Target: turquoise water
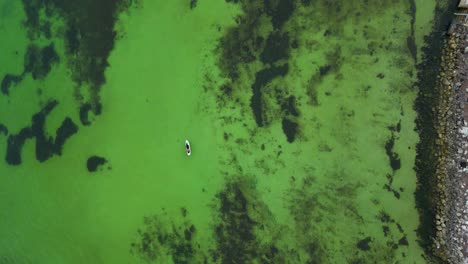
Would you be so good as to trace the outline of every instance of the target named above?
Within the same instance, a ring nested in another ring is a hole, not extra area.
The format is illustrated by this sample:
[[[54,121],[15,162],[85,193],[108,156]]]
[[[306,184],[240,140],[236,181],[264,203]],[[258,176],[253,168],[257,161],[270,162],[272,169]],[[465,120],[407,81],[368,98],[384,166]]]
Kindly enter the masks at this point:
[[[109,1],[22,1],[0,0],[1,66],[0,122],[6,129],[0,136],[0,259],[6,263],[422,263],[428,258],[417,242],[418,214],[415,204],[416,175],[414,171],[415,147],[418,141],[413,104],[417,94],[414,84],[424,36],[431,32],[436,1],[208,1],[122,1],[115,5]],[[189,158],[184,151],[184,139],[190,139],[193,152]]]

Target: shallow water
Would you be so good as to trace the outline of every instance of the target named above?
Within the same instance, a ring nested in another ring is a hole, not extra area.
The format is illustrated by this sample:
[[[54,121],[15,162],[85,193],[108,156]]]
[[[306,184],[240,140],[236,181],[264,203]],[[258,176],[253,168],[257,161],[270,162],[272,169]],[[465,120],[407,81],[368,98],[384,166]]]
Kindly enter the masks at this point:
[[[50,4],[46,7],[39,1],[0,0],[0,57],[0,77],[10,74],[10,85],[3,84],[0,99],[0,121],[9,131],[0,134],[0,260],[6,263],[203,263],[424,263],[426,256],[417,241],[416,231],[419,221],[414,199],[416,177],[413,168],[418,135],[415,131],[413,103],[417,92],[413,85],[424,36],[430,32],[436,1],[296,1],[251,1],[247,4],[208,0],[190,1],[138,1],[117,7],[85,1],[79,4]],[[86,163],[93,155],[107,160],[92,173]],[[191,140],[193,154],[188,158],[184,151],[184,139]],[[93,14],[109,14],[113,9],[118,19],[103,15],[93,20]]]

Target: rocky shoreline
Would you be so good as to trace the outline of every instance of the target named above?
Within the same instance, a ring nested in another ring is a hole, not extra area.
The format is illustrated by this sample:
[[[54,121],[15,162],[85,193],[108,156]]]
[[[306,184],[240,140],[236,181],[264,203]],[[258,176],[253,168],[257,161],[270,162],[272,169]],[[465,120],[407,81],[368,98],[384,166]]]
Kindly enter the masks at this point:
[[[436,206],[435,222],[437,231],[433,242],[433,253],[444,261],[450,263],[468,263],[468,155],[468,29],[468,24],[456,23],[450,29],[448,38],[445,43],[441,59],[440,72],[437,79],[436,105],[431,109],[434,113],[434,121],[437,137],[435,144],[434,154],[437,158],[436,171],[435,208]]]

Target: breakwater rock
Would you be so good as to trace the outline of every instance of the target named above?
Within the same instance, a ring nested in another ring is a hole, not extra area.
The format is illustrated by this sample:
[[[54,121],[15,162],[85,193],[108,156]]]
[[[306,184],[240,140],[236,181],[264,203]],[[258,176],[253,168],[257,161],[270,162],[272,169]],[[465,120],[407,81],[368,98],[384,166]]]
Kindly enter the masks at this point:
[[[433,245],[434,254],[449,263],[468,263],[468,149],[468,25],[462,24],[456,24],[451,29],[443,49],[439,74],[437,80],[438,89],[436,95],[437,105],[433,107],[435,128],[437,133],[434,155],[436,156],[436,186],[434,196],[436,211],[435,217],[436,233]]]

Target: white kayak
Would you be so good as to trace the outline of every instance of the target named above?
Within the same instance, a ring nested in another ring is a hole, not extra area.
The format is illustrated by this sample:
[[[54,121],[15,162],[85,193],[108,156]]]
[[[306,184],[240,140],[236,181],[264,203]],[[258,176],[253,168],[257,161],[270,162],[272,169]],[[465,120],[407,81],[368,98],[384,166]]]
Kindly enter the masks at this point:
[[[188,140],[186,140],[185,143],[185,147],[187,155],[190,156],[191,154],[191,149],[190,144]]]

